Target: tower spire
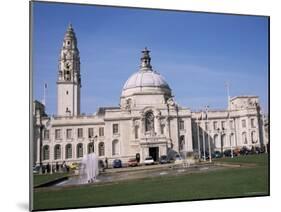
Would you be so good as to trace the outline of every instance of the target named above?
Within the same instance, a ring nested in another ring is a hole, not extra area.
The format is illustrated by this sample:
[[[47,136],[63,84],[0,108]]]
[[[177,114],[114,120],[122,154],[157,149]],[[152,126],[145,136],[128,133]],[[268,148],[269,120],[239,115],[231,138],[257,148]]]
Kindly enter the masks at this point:
[[[141,69],[139,70],[144,71],[148,71],[150,70],[151,72],[152,68],[152,67],[150,63],[151,62],[151,58],[149,54],[150,51],[149,51],[146,46],[143,51],[142,49],[141,65]]]
[[[58,110],[57,114],[60,116],[70,115],[71,116],[75,116],[80,114],[80,89],[81,85],[80,70],[80,60],[79,51],[77,47],[77,41],[75,33],[71,23],[68,26],[64,37],[59,59],[59,65],[57,85],[58,87]]]

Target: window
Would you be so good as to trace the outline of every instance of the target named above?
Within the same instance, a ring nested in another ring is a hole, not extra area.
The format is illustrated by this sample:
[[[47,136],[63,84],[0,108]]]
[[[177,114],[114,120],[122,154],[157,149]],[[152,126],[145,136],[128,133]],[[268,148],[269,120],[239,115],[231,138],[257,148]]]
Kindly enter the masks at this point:
[[[60,129],[56,129],[55,132],[55,139],[61,139],[61,130]]]
[[[182,120],[180,120],[179,124],[179,128],[180,130],[184,130],[184,121]]]
[[[246,128],[246,120],[242,120],[242,128]]]
[[[66,71],[65,78],[67,80],[71,80],[71,78],[70,71]],[[69,66],[68,67],[69,69]]]
[[[226,135],[224,133],[221,137],[221,139],[223,147],[227,146],[226,145]]]
[[[230,120],[229,125],[230,125],[230,129],[234,129],[234,124],[233,120]]]
[[[218,122],[216,121],[214,121],[213,126],[214,126],[214,130],[217,130],[218,128]]]
[[[247,136],[246,132],[243,132],[242,135],[242,140],[243,144],[247,144],[248,143],[247,140]]]
[[[218,140],[218,136],[216,133],[214,136],[214,142],[215,148],[219,148],[220,147],[219,138]]]
[[[209,130],[209,123],[207,122],[205,122],[205,130]]]
[[[119,141],[118,140],[114,140],[112,143],[112,155],[119,155]]]
[[[145,118],[145,130],[146,132],[150,131],[154,131],[154,116],[152,112],[150,111],[146,113]]]
[[[104,142],[100,142],[99,145],[98,149],[99,147],[99,156],[104,156],[105,152],[103,151],[105,150],[104,146]]]
[[[93,142],[92,142],[88,144],[88,154],[92,153],[93,151],[94,153],[94,146]]]
[[[230,140],[230,146],[234,146],[234,135],[235,134],[231,133],[229,138]]]
[[[163,136],[164,133],[165,125],[163,124],[162,123],[160,127],[161,129],[161,133]]]
[[[47,145],[46,144],[43,148],[43,160],[49,160],[49,146]]]
[[[66,147],[65,152],[67,153],[65,155],[66,159],[72,158],[72,145],[71,144],[67,144]]]
[[[49,130],[44,130],[44,139],[49,139]]]
[[[135,139],[138,139],[138,134],[139,126],[137,124],[135,127]]]
[[[94,129],[92,128],[88,128],[88,138],[93,138],[94,136]]]
[[[78,138],[83,138],[83,128],[78,128]]]
[[[118,124],[113,124],[113,134],[117,134],[118,132]]]
[[[61,147],[58,143],[56,146],[55,144],[54,151],[54,159],[56,160],[61,158]]]
[[[254,128],[255,128],[255,119],[253,117],[251,120],[251,127]]]
[[[182,151],[184,148],[185,138],[183,134],[181,137],[180,135],[179,149],[179,151]]]
[[[71,139],[72,137],[72,129],[68,129],[66,130],[67,138],[67,139]]]
[[[66,91],[66,95],[68,95],[68,91]]]
[[[226,129],[226,122],[224,121],[222,121],[221,125],[222,123],[222,130]]]
[[[256,133],[257,132],[253,131],[251,133],[251,140],[253,144],[257,143],[257,140]]]
[[[83,157],[83,145],[84,144],[80,143],[78,144],[77,145],[77,158],[79,158]]]
[[[101,127],[99,129],[99,136],[104,136],[104,129],[105,128]]]

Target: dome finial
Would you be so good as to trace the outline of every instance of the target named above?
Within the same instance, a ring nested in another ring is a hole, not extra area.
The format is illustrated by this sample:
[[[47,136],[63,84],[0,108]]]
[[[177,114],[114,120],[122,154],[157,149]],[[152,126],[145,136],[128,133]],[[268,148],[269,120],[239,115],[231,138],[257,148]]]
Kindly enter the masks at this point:
[[[151,70],[152,67],[150,63],[151,59],[149,53],[150,52],[147,48],[146,46],[143,51],[142,49],[142,54],[143,52],[141,59],[141,70]]]

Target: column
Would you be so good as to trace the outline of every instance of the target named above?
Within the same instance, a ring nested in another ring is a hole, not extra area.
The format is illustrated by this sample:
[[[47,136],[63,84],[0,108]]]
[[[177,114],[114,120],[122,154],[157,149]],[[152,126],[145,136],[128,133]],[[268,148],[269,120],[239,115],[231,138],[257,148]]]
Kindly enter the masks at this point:
[[[40,132],[40,127],[36,127],[35,130],[37,131],[35,131],[37,146],[37,153],[36,164],[40,164],[41,147],[40,144],[41,137]]]

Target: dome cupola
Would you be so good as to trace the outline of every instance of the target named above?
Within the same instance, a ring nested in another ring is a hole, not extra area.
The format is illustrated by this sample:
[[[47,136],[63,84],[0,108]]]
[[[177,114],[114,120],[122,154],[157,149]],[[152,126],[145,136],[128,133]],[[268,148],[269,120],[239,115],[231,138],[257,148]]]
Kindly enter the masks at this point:
[[[139,71],[130,76],[128,80],[124,84],[122,92],[122,96],[126,96],[136,94],[142,94],[154,92],[155,93],[161,93],[166,94],[170,96],[171,94],[171,90],[168,84],[165,80],[163,76],[162,76],[157,72],[153,70],[150,62],[151,62],[150,52],[146,47],[142,52],[141,63]]]

